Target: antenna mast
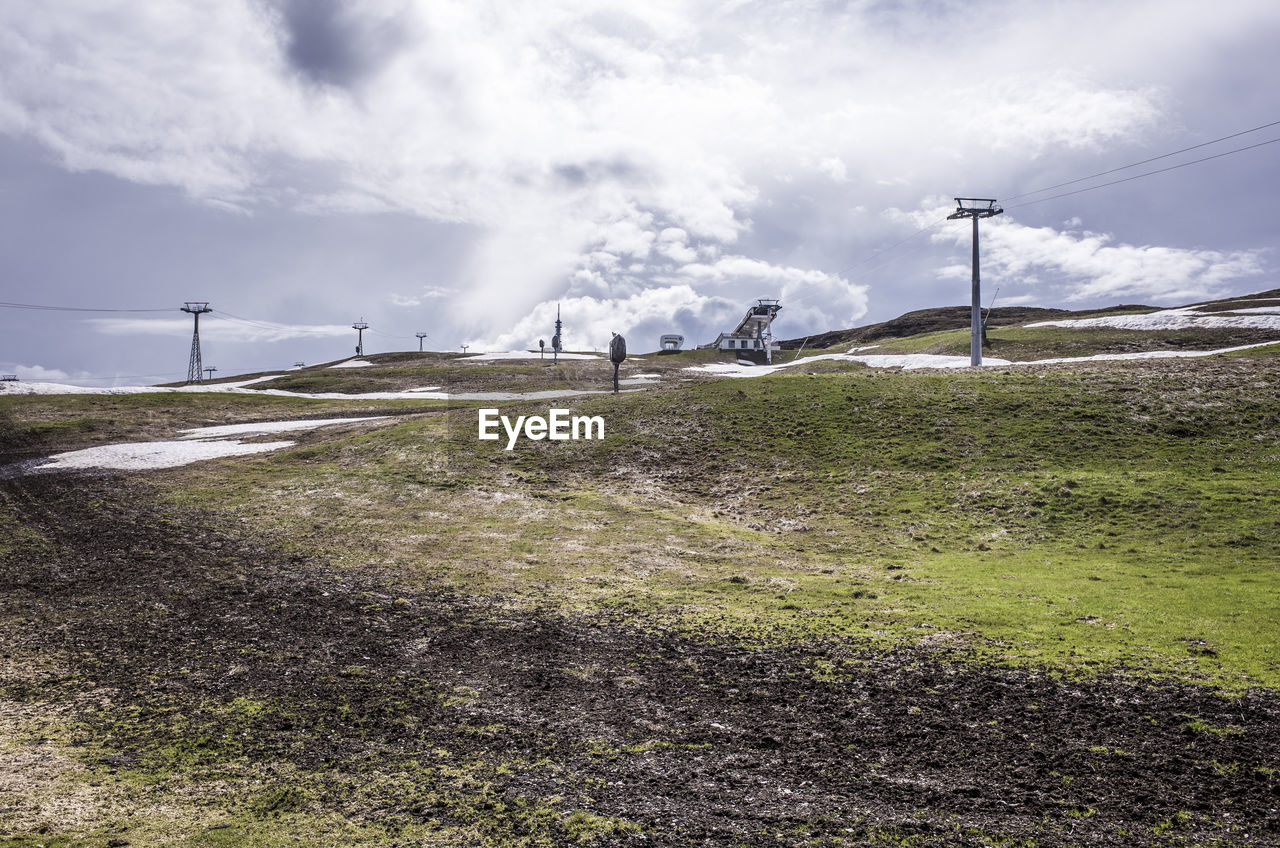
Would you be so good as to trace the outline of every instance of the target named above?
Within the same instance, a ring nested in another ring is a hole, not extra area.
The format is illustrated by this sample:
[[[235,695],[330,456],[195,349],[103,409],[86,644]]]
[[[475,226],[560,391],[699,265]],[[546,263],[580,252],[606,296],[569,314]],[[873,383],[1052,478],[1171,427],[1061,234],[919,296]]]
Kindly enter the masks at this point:
[[[194,328],[186,383],[201,383],[203,371],[198,327],[200,315],[212,311],[207,302],[186,302],[180,310],[194,315]]]
[[[560,315],[560,307],[557,303],[557,317],[555,323],[555,333],[552,340],[553,358],[553,363],[558,363],[558,354],[562,349],[562,323]]]

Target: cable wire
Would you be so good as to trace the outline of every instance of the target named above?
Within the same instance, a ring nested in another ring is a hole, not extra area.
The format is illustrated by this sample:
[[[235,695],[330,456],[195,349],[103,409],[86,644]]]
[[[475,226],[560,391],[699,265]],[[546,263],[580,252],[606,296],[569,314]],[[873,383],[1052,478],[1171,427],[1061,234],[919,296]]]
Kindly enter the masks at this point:
[[[179,307],[142,309],[73,307],[5,302],[0,301],[0,308],[26,309],[48,311],[94,312],[105,313],[146,313],[180,311]]]
[[[1056,189],[1105,176],[1135,167],[1164,159],[1264,129],[1280,125],[1280,121],[1275,121],[1249,129],[1241,131],[1164,154],[1075,179],[1042,188],[1003,198],[1005,202]]]
[[[1280,142],[1280,137],[1269,140],[1171,166],[1150,171],[1128,177],[1046,197],[1006,206],[1005,210],[1019,208],[1051,200],[1087,192],[1102,188],[1119,184],[1197,164]]]

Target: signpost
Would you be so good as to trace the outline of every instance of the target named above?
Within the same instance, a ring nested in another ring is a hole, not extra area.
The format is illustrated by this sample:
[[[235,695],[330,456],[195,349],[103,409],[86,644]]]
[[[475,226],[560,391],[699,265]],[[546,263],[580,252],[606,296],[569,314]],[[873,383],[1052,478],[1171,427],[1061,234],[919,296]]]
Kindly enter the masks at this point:
[[[619,392],[619,371],[620,365],[626,360],[626,347],[625,338],[617,333],[613,333],[609,348],[609,353],[610,359],[613,364],[614,373],[613,378],[613,390],[615,394]]]

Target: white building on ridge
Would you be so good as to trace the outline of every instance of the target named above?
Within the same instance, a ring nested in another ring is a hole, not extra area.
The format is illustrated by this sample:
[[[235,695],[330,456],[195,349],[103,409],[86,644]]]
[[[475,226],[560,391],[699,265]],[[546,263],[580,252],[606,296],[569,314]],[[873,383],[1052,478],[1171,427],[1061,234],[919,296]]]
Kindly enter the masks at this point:
[[[771,323],[781,308],[780,301],[773,299],[759,299],[748,311],[735,330],[729,333],[720,333],[714,342],[706,345],[700,345],[699,349],[713,349],[761,352],[770,361],[772,352],[780,350],[780,345],[774,341],[771,331]]]

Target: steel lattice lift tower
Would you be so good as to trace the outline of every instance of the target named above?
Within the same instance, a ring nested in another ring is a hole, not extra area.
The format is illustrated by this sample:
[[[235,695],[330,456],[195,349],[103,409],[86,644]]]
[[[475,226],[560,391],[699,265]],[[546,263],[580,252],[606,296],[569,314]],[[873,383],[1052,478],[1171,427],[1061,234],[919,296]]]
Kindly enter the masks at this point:
[[[971,366],[979,366],[982,362],[982,320],[980,300],[979,255],[979,233],[978,222],[980,218],[989,218],[1003,213],[1003,209],[995,205],[996,199],[968,198],[955,198],[957,205],[956,211],[948,216],[948,220],[971,218],[973,222],[972,229],[972,280],[971,303]]]
[[[198,327],[200,315],[212,311],[207,302],[186,302],[181,310],[193,315],[194,321],[194,327],[193,338],[190,353],[186,383],[203,383],[202,375],[203,371]]]

